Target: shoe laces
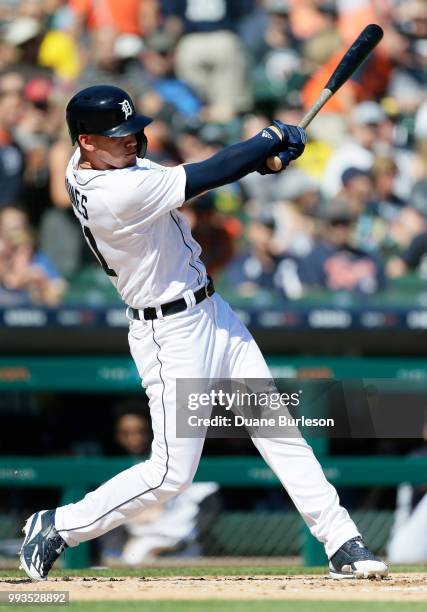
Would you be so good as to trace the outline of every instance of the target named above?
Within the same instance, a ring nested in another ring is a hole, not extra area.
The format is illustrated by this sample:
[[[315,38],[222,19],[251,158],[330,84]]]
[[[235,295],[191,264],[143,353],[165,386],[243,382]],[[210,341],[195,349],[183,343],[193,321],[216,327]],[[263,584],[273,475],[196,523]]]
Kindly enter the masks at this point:
[[[374,555],[373,555],[365,545],[363,541],[360,537],[356,537],[349,540],[346,544],[347,553],[351,556],[355,556],[359,559],[375,559]]]

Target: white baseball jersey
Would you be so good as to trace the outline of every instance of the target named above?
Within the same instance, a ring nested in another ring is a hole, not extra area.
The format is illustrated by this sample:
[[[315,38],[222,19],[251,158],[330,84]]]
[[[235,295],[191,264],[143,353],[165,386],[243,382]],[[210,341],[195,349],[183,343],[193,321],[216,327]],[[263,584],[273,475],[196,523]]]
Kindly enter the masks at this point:
[[[183,166],[163,167],[147,159],[137,158],[136,165],[122,169],[99,170],[77,169],[81,152],[77,149],[69,162],[66,173],[66,186],[76,215],[81,223],[86,240],[125,303],[134,308],[155,307],[178,298],[188,289],[194,290],[206,283],[206,270],[200,259],[201,248],[193,238],[186,218],[177,210],[185,201],[186,174]]]

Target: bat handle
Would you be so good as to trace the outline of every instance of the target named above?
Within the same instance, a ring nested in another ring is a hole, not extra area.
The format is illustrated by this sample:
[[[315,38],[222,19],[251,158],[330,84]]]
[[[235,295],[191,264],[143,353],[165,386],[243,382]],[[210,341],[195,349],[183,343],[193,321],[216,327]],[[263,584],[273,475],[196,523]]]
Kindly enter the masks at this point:
[[[330,89],[324,88],[316,101],[299,123],[299,127],[305,128],[308,126],[328,100],[332,97],[333,93]]]

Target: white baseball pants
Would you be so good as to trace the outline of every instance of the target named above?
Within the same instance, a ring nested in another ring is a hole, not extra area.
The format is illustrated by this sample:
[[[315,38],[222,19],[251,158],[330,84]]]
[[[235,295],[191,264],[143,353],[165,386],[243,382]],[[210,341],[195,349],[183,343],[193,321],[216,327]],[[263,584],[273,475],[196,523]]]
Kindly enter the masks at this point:
[[[182,491],[192,482],[201,456],[204,439],[176,437],[176,409],[175,382],[177,378],[272,378],[256,342],[228,305],[217,293],[189,310],[154,321],[134,321],[130,323],[129,339],[130,349],[149,399],[154,437],[151,458],[120,473],[87,495],[79,502],[60,507],[56,511],[56,528],[68,545],[72,546],[97,537],[132,518],[149,505],[163,502]],[[279,478],[314,536],[325,544],[326,554],[330,557],[348,539],[360,535],[348,512],[340,505],[336,490],[327,480],[309,445],[301,438],[253,438],[254,443],[267,463]]]

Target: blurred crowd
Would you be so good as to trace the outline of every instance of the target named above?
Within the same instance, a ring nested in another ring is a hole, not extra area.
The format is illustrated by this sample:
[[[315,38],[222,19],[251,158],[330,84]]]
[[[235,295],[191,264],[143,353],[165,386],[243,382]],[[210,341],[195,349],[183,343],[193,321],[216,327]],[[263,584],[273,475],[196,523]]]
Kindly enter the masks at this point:
[[[75,220],[64,184],[64,171],[72,150],[64,120],[64,108],[75,91],[96,83],[110,83],[129,90],[139,111],[156,119],[147,129],[150,158],[167,165],[203,160],[226,145],[251,136],[275,118],[296,124],[320,91],[344,51],[367,23],[380,23],[385,33],[383,41],[350,81],[336,94],[308,129],[309,142],[303,156],[283,173],[261,177],[257,173],[203,196],[183,209],[203,250],[208,272],[242,299],[298,300],[321,289],[336,294],[367,296],[387,290],[398,278],[413,272],[422,279],[427,278],[427,10],[426,0],[2,0],[0,7],[0,305],[30,303],[54,306],[64,301],[85,270],[93,264]]]

